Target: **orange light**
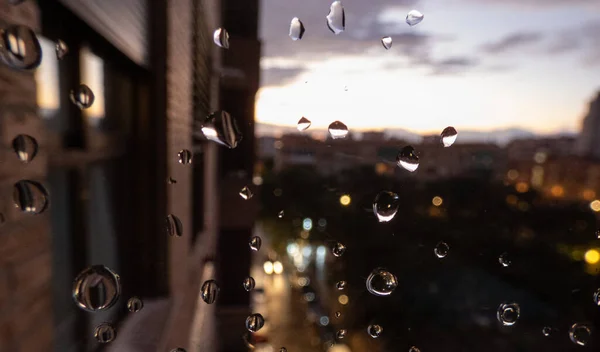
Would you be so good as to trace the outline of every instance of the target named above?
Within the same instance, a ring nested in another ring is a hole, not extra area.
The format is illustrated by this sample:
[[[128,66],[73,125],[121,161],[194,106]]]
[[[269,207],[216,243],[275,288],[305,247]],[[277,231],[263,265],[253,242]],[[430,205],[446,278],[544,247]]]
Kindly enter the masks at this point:
[[[340,204],[343,206],[348,206],[351,202],[351,197],[348,195],[342,195],[339,200]]]
[[[564,189],[562,186],[558,185],[554,185],[550,190],[552,196],[556,197],[560,197],[564,196]]]
[[[524,193],[528,191],[529,190],[529,186],[527,183],[523,182],[520,182],[515,185],[515,189],[520,193]]]
[[[518,197],[514,195],[508,195],[506,198],[506,203],[513,206],[517,204],[518,202]]]
[[[441,197],[437,196],[434,196],[432,200],[432,204],[437,207],[438,207],[443,203],[443,199]]]
[[[375,167],[375,170],[377,174],[381,175],[387,172],[388,168],[386,164],[384,163],[377,163]]]
[[[590,201],[594,199],[596,195],[596,193],[595,191],[590,189],[587,189],[583,191],[583,198],[586,200]]]
[[[593,211],[598,212],[600,212],[600,200],[597,199],[590,202],[590,207]]]

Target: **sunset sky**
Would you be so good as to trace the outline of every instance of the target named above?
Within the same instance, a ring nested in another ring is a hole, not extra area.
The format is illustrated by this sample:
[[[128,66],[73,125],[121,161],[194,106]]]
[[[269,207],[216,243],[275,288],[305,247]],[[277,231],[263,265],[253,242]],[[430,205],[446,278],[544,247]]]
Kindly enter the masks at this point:
[[[258,122],[292,126],[304,115],[313,122],[313,128],[323,128],[336,119],[345,122],[352,130],[402,128],[421,133],[438,132],[450,124],[458,129],[483,130],[512,127],[519,127],[542,133],[577,131],[590,101],[600,89],[600,0],[342,0],[346,15],[346,31],[336,36],[327,29],[326,20],[331,0],[261,0],[261,36],[263,47],[261,88],[257,97],[256,118]],[[306,29],[303,39],[295,42],[287,36],[292,17],[299,17]],[[406,12],[416,8],[425,15],[424,21],[413,28],[405,23]],[[380,43],[381,36],[393,37],[393,47],[386,51]]]

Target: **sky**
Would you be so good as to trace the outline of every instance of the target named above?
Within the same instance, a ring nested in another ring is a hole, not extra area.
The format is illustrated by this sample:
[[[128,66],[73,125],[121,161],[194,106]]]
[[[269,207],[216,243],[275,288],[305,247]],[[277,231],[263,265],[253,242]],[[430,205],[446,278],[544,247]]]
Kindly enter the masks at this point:
[[[520,128],[543,134],[578,132],[589,103],[600,90],[600,0],[345,0],[346,30],[338,36],[329,31],[325,23],[331,0],[261,0],[261,21],[260,36],[262,41],[261,88],[257,94],[256,117],[257,122],[293,127],[303,115],[313,122],[312,128],[324,128],[337,119],[353,130],[366,130],[400,128],[419,133],[437,133],[450,124],[458,129],[489,131],[496,129]],[[288,36],[290,20],[297,16],[307,29],[301,41],[294,41]],[[406,12],[417,9],[424,14],[424,20],[412,28],[405,23]],[[386,51],[380,41],[383,36],[392,36],[394,45]]]

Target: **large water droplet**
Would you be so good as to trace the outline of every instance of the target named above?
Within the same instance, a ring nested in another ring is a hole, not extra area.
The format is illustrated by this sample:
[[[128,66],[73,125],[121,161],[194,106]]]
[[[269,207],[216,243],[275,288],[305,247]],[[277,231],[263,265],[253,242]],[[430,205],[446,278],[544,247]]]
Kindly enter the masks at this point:
[[[327,21],[327,25],[330,31],[337,35],[341,33],[345,30],[345,13],[341,1],[335,1],[331,4],[329,13],[326,17]]]
[[[367,331],[369,335],[373,338],[377,338],[380,337],[383,331],[383,329],[380,325],[374,324],[372,324],[368,326]]]
[[[109,343],[113,341],[116,337],[116,331],[112,325],[108,323],[102,323],[95,328],[94,332],[94,336],[96,340],[100,343]]]
[[[372,294],[378,296],[386,296],[391,294],[396,288],[398,286],[398,282],[396,276],[386,270],[382,268],[376,268],[371,272],[366,281],[366,286],[368,291]]]
[[[453,145],[457,138],[458,133],[457,132],[455,128],[450,126],[451,127],[447,127],[442,131],[441,136],[442,143],[444,147],[449,147]]]
[[[413,347],[410,347],[408,352],[421,352],[420,349],[415,346],[411,346]]]
[[[305,29],[303,23],[296,17],[294,17],[291,22],[290,24],[289,35],[292,40],[296,41],[302,39],[303,36],[305,32]]]
[[[55,50],[57,59],[60,60],[69,52],[68,47],[65,42],[59,39],[56,43],[55,46]]]
[[[29,180],[21,180],[14,185],[13,194],[14,205],[23,212],[30,214],[40,214],[48,207],[48,194],[44,186],[37,182]]]
[[[337,291],[338,290],[344,290],[346,288],[347,282],[342,280],[343,281],[338,281],[336,284]]]
[[[244,199],[244,200],[248,200],[253,197],[253,194],[250,189],[246,186],[244,186],[240,191],[239,193],[240,197]]]
[[[442,258],[446,257],[449,251],[449,245],[446,243],[442,241],[438,243],[434,249],[434,253],[438,258]]]
[[[591,337],[591,330],[586,324],[574,323],[569,330],[569,336],[571,341],[576,344],[581,346],[585,346],[589,341]]]
[[[192,162],[193,156],[192,152],[186,149],[183,149],[178,152],[178,162],[181,164],[186,165],[191,163]]]
[[[71,102],[77,106],[81,110],[89,108],[92,106],[95,100],[95,96],[92,90],[85,84],[81,84],[75,89],[71,90],[70,94],[70,98]]]
[[[551,335],[552,331],[552,328],[547,326],[542,329],[542,331],[543,335],[547,337]]]
[[[253,236],[250,240],[249,245],[251,250],[256,251],[260,250],[262,243],[262,239],[258,236]]]
[[[255,285],[255,279],[252,277],[248,277],[244,279],[243,284],[244,289],[249,292],[250,291],[254,289]]]
[[[414,26],[418,24],[424,19],[424,15],[420,12],[416,10],[412,10],[407,14],[406,19],[406,23],[410,25],[410,26]]]
[[[510,303],[504,303],[500,304],[497,310],[497,320],[505,326],[511,326],[516,323],[520,316],[520,306],[516,303],[512,302]]]
[[[221,110],[210,114],[205,120],[202,126],[202,132],[207,139],[218,143],[231,149],[235,148],[242,139],[242,135],[235,119],[233,119],[229,113]]]
[[[593,296],[593,300],[596,305],[599,306],[600,306],[600,288],[598,288],[595,292]]]
[[[419,158],[415,150],[412,146],[406,146],[401,150],[397,156],[396,160],[398,165],[411,172],[416,171],[419,165]]]
[[[341,313],[340,311],[336,311],[334,314],[334,315],[336,318],[340,318],[342,314]]]
[[[22,25],[12,25],[0,31],[0,60],[10,67],[15,69],[26,70],[34,69],[40,65],[42,58],[42,51],[38,40],[33,30],[26,26]]]
[[[167,180],[167,184],[176,184],[177,182],[174,178],[170,177]]]
[[[307,129],[311,126],[311,121],[304,117],[303,117],[298,121],[297,125],[297,129],[300,131],[304,131]]]
[[[72,295],[77,306],[87,311],[93,312],[107,309],[113,306],[117,301],[120,295],[120,281],[119,276],[110,269],[102,265],[94,265],[82,271],[74,280]]]
[[[384,48],[387,50],[391,49],[392,45],[393,42],[392,37],[388,36],[381,38],[381,42]]]
[[[334,244],[331,249],[332,254],[337,257],[341,257],[344,253],[346,250],[346,246],[343,244],[339,242],[338,242]]]
[[[264,319],[262,315],[258,313],[254,313],[247,317],[245,324],[247,330],[254,333],[260,330],[264,325]]]
[[[229,48],[229,35],[227,31],[223,28],[219,28],[214,31],[213,38],[215,44],[222,48],[227,49]]]
[[[511,265],[512,263],[512,261],[509,254],[506,252],[505,252],[501,254],[498,259],[499,263],[504,267],[507,267]]]
[[[208,304],[213,304],[216,300],[219,293],[220,289],[216,281],[214,280],[208,280],[203,283],[203,284],[201,288],[201,297],[204,302]]]
[[[345,329],[341,329],[337,331],[336,335],[337,339],[343,339],[345,338],[347,334],[347,330]]]
[[[328,127],[328,131],[332,139],[342,139],[346,137],[348,133],[348,127],[343,123],[339,121],[333,121]]]
[[[166,218],[166,229],[169,236],[172,236],[181,237],[183,233],[183,226],[179,218],[173,214],[169,214]]]
[[[392,192],[386,191],[381,191],[375,198],[373,204],[373,212],[377,217],[379,222],[388,222],[392,220],[396,214],[398,210],[399,206],[399,199],[398,195]]]
[[[20,161],[27,163],[33,160],[37,154],[38,150],[38,145],[36,140],[32,137],[28,135],[24,134],[20,134],[13,139],[12,144],[13,149],[17,156]]]
[[[132,297],[128,300],[127,305],[127,309],[131,312],[136,312],[140,311],[143,307],[143,302],[140,298],[136,297]]]

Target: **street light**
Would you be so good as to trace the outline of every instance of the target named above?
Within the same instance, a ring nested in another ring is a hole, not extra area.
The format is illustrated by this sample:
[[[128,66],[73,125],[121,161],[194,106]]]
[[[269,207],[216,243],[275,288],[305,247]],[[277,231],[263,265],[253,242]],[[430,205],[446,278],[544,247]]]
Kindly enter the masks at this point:
[[[281,262],[277,261],[273,263],[273,267],[272,270],[273,270],[275,274],[281,274],[283,271],[283,266]]]
[[[266,274],[269,275],[273,274],[274,268],[274,266],[272,262],[271,261],[267,261],[263,263],[263,268]]]

